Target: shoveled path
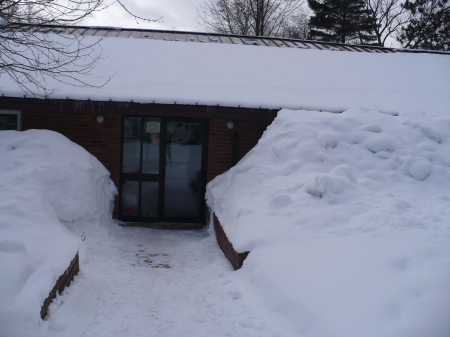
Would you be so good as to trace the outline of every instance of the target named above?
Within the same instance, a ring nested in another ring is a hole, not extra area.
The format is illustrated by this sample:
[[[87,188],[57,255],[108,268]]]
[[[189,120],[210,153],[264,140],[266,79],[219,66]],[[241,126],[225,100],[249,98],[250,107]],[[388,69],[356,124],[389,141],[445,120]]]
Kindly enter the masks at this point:
[[[168,231],[143,228],[123,228],[116,226],[110,230],[109,235],[96,240],[87,238],[81,267],[82,271],[65,293],[51,306],[48,320],[50,337],[89,337],[156,336],[160,337],[197,336],[205,337],[224,336],[242,337],[263,336],[279,336],[258,314],[247,305],[248,301],[233,281],[233,272],[231,266],[225,259],[213,237],[208,235],[207,230],[179,231]]]

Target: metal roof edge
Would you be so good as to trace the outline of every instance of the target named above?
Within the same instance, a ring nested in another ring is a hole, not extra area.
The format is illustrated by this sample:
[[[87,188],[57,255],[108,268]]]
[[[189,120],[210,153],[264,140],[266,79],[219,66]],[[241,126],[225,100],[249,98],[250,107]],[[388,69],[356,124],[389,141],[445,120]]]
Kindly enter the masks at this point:
[[[269,46],[264,40],[272,42],[273,46],[308,49],[312,49],[347,51],[389,53],[424,53],[433,54],[450,55],[450,51],[424,50],[419,49],[391,48],[382,46],[350,44],[324,41],[305,40],[290,38],[245,35],[220,33],[173,30],[148,29],[105,26],[90,26],[50,25],[22,24],[18,25],[40,28],[48,30],[59,29],[72,29],[72,32],[78,29],[84,30],[83,35],[89,30],[105,31],[105,34],[112,31],[123,32],[134,32],[168,34],[174,35],[177,34],[187,34],[208,37],[208,41],[198,41],[190,40],[194,42],[218,42],[224,44],[221,40],[216,40],[209,38],[212,36],[216,37],[240,39],[243,43],[230,41],[234,44],[255,45]],[[251,43],[257,40],[264,42],[262,43]],[[284,44],[276,44],[281,41]],[[323,49],[319,46],[325,47]],[[144,37],[148,37],[146,34]]]

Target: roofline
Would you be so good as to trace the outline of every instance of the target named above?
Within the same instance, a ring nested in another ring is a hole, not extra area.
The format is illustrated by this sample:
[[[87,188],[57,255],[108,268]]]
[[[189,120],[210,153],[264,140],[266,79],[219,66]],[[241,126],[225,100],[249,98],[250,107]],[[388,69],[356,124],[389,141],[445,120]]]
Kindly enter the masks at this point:
[[[92,34],[85,34],[90,30],[105,31],[104,34],[116,31],[125,32],[135,32],[150,33],[191,35],[207,37],[209,41],[204,41],[200,40],[199,42],[212,42],[210,39],[216,37],[241,39],[244,42],[239,44],[255,44],[262,45],[256,41],[260,41],[267,46],[269,45],[264,40],[271,41],[275,46],[282,47],[275,42],[284,42],[283,47],[291,47],[308,49],[312,47],[315,49],[367,52],[390,53],[404,52],[405,53],[426,53],[450,55],[450,51],[419,50],[415,49],[395,48],[390,48],[381,46],[369,45],[362,45],[320,41],[275,37],[246,35],[205,32],[174,30],[143,29],[139,28],[130,28],[103,26],[93,26],[47,25],[25,24],[20,23],[19,26],[27,26],[31,28],[36,27],[37,29],[41,28],[46,29],[72,29],[71,33],[78,29],[85,31],[79,34],[87,36]],[[326,48],[319,48],[322,46]],[[223,44],[222,40],[219,41]]]
[[[77,113],[100,114],[127,115],[173,116],[229,120],[229,119],[240,120],[265,121],[272,121],[281,108],[252,107],[240,106],[223,106],[207,104],[193,104],[158,102],[151,103],[128,101],[119,101],[85,100],[66,98],[68,99],[40,97],[29,97],[25,96],[21,97],[5,96],[1,95],[0,101],[6,110],[17,110],[31,112],[37,112],[43,110],[50,112],[61,113]]]

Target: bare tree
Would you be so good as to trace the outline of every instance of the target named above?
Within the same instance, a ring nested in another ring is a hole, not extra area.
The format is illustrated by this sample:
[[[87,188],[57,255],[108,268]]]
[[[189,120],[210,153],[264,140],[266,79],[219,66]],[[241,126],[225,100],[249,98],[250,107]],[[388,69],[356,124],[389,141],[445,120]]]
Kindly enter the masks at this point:
[[[301,17],[303,0],[206,0],[198,9],[198,23],[200,27],[208,31],[220,33],[262,36],[284,36],[289,33],[293,25],[298,24],[299,20],[295,21],[295,17]]]
[[[307,39],[310,31],[309,26],[309,16],[306,11],[302,10],[299,13],[293,16],[283,24],[283,30],[281,36],[284,37],[298,39]]]
[[[245,0],[227,1],[229,0],[219,0],[215,1],[212,0],[204,2],[197,10],[198,14],[198,22],[201,27],[207,31],[223,33],[251,35],[251,19],[250,12],[247,7]]]
[[[59,82],[67,83],[78,86],[103,86],[106,82],[98,84],[88,83],[83,75],[88,75],[101,55],[100,39],[91,39],[81,36],[64,34],[64,26],[73,25],[101,10],[105,9],[109,5],[102,0],[0,0],[0,76],[9,75],[20,87],[24,92],[32,94],[36,91],[49,94],[56,89],[48,86],[48,79],[53,79]],[[132,14],[135,18],[150,21],[159,21],[140,18]],[[117,1],[125,10],[129,12],[121,2]]]
[[[407,17],[405,8],[402,5],[402,0],[367,0],[367,6],[376,22],[376,26],[374,30],[377,40],[377,45],[384,46],[388,37],[394,37],[402,26],[407,22]]]

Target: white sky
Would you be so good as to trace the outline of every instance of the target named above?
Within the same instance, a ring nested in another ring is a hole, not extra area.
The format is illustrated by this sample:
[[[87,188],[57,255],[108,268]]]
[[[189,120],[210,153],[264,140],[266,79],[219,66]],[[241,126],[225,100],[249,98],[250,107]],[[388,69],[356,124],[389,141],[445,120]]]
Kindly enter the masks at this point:
[[[125,28],[134,28],[189,31],[205,31],[197,26],[197,9],[205,0],[152,0],[148,1],[144,0],[122,0],[122,3],[133,13],[138,16],[150,19],[156,19],[161,18],[161,21],[157,23],[151,23],[141,20],[136,21],[134,17],[126,12],[123,8],[112,0],[106,0],[110,3],[114,2],[111,6],[104,10],[97,13],[94,18],[90,18],[81,23],[84,25],[91,26],[111,26]],[[388,38],[385,47],[400,47],[398,43],[392,38]]]
[[[150,23],[140,20],[138,24],[135,19],[116,3],[115,3],[108,8],[96,14],[94,18],[87,19],[81,24],[91,26],[112,26],[126,28],[143,28],[175,30],[182,30],[189,31],[198,30],[196,21],[197,11],[196,9],[203,0],[153,0],[149,1],[141,0],[122,0],[122,2],[130,11],[138,16],[144,17],[150,19],[155,19],[162,18],[160,23]]]

